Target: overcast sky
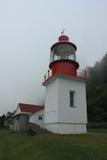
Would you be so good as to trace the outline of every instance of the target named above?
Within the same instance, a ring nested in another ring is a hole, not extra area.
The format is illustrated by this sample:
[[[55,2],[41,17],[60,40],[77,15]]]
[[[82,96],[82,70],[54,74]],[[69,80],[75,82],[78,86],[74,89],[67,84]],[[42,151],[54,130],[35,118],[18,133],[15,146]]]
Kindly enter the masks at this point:
[[[66,29],[66,33],[70,38],[77,46],[77,59],[79,62],[82,69],[88,66],[93,66],[96,61],[100,60],[107,51],[107,0],[0,0],[0,114],[5,113],[8,111],[13,111],[17,106],[18,102],[27,103],[38,104],[42,104],[44,100],[45,88],[41,85],[43,80],[43,76],[45,72],[47,72],[49,61],[49,54],[51,45],[56,41],[62,30],[64,28]]]

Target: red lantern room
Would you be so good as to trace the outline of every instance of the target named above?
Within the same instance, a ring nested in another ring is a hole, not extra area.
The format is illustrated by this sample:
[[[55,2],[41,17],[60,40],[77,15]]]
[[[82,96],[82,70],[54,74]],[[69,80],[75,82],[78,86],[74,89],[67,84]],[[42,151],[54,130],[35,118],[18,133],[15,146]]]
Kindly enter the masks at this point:
[[[61,35],[58,40],[58,42],[54,44],[51,48],[50,58],[50,62],[49,67],[52,71],[52,73],[53,75],[60,74],[72,76],[76,76],[77,75],[76,70],[78,69],[79,65],[76,61],[76,55],[75,53],[77,49],[76,45],[70,42],[69,41],[69,37],[65,35]]]
[[[47,75],[45,75],[45,81],[46,81],[52,77],[58,75],[69,76],[77,78],[83,78],[85,77],[81,77],[77,75],[77,69],[79,68],[79,64],[76,60],[76,52],[77,48],[76,45],[69,41],[69,37],[63,34],[64,35],[62,35],[58,38],[58,42],[56,42],[56,43],[52,45],[51,50],[50,57],[50,61],[49,65],[50,71],[49,69]]]

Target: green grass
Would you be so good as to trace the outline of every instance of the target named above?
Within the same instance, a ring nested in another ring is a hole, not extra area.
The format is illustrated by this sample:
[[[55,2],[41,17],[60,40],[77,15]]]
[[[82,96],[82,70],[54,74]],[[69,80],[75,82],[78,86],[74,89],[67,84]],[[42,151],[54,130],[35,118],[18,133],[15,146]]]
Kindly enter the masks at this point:
[[[101,130],[95,129],[97,130],[90,130],[88,134],[84,135],[61,135],[63,136],[46,133],[44,134],[31,136],[26,133],[13,133],[5,129],[0,129],[0,160],[107,160],[107,130]]]

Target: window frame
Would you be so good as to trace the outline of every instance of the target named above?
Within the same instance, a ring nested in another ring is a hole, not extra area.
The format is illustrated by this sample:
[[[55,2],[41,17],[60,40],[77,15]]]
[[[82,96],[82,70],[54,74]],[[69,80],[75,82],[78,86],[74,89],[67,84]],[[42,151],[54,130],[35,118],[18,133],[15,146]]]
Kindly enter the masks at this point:
[[[76,106],[76,92],[74,90],[70,90],[69,93],[69,105],[72,109],[72,107],[75,108]]]

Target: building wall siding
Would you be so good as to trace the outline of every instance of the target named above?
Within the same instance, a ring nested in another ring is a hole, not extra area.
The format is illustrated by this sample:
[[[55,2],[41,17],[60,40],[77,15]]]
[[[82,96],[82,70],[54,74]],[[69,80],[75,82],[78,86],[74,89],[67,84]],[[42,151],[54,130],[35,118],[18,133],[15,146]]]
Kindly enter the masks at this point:
[[[21,114],[14,117],[13,125],[14,127],[13,126],[14,131],[22,131],[27,130],[27,126],[29,119],[29,115],[25,114]]]

